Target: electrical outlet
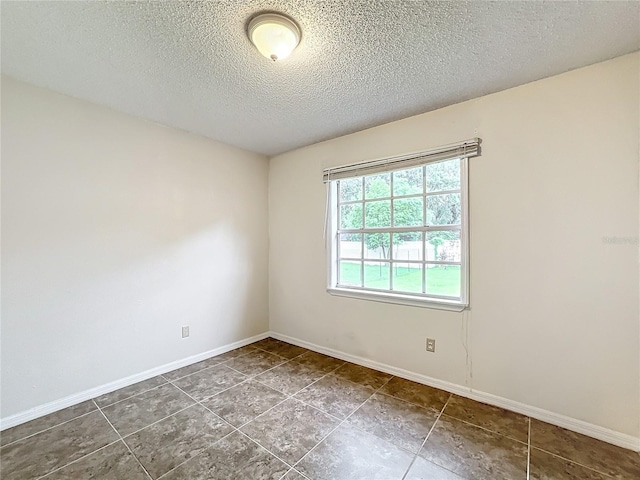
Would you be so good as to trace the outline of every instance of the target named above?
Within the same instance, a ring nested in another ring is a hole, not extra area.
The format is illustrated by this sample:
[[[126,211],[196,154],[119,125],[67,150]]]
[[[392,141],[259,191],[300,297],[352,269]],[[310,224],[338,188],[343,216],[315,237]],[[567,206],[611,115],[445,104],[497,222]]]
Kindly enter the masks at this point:
[[[426,341],[426,351],[430,352],[435,353],[435,350],[436,340],[431,338],[427,338]]]
[[[186,338],[189,337],[189,326],[183,326],[182,329],[182,338]]]

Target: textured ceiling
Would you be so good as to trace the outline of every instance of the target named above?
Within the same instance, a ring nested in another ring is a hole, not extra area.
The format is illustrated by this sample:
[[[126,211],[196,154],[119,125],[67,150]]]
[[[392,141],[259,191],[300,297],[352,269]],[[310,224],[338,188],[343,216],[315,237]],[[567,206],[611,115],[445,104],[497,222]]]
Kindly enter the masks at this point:
[[[204,2],[1,2],[2,73],[63,93],[269,155],[497,91],[638,50],[640,46],[640,2],[539,2],[453,2],[350,0],[307,1],[241,0]],[[268,10],[283,12],[297,20],[304,34],[300,45],[289,59],[275,64],[261,56],[245,37],[246,21],[256,12]]]

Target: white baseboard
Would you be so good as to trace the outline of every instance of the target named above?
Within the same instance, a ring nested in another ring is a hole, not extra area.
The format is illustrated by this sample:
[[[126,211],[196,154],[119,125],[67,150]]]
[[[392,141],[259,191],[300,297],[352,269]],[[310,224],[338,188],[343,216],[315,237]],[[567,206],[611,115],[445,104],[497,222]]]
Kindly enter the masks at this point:
[[[635,451],[640,451],[640,438],[636,437],[536,407],[456,384],[409,371],[389,365],[321,346],[272,331],[269,336],[324,354],[400,377],[447,391],[454,394],[499,407],[537,419],[612,444]]]
[[[85,401],[156,376],[209,358],[263,339],[269,336],[268,332],[248,338],[205,352],[179,360],[136,374],[71,395],[7,417],[0,419],[0,430],[4,430]]]

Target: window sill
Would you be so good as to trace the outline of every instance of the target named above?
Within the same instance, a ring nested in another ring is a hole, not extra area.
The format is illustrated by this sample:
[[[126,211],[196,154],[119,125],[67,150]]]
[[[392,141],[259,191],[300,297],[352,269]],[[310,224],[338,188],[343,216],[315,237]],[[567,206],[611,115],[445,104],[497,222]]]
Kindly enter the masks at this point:
[[[466,309],[468,305],[454,301],[426,298],[425,299],[407,295],[359,290],[354,290],[343,288],[335,288],[327,288],[327,292],[332,295],[355,298],[365,300],[426,308],[450,311],[460,312]]]

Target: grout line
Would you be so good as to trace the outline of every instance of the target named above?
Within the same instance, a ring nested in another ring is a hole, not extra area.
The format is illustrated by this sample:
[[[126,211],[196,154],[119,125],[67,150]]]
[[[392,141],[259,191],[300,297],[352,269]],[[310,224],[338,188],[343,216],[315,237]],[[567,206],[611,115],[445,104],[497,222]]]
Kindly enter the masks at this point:
[[[263,374],[261,374],[253,378],[254,381],[262,385],[272,389],[290,397],[295,396],[303,390],[316,383],[323,378],[330,374],[329,373],[317,372],[322,374],[321,376],[312,381],[301,388],[300,388],[292,393],[288,393],[278,389],[278,388],[268,384],[262,381],[257,378]]]
[[[369,397],[364,401],[348,415],[341,421],[310,450],[297,461],[294,465],[294,467],[299,464],[319,446],[334,432],[342,425],[360,408],[374,395],[385,386],[394,377],[392,376],[384,382],[381,386],[369,395]]]
[[[289,473],[294,472],[298,474],[301,477],[306,480],[309,480],[309,477],[305,476],[307,475],[304,475],[294,468],[292,466],[286,473],[277,480],[283,480]]]
[[[228,368],[235,372],[243,375],[248,376],[248,375],[228,365],[224,365]],[[182,377],[180,378],[184,378],[186,377]],[[180,379],[176,379],[176,381],[178,380]]]
[[[94,409],[90,411],[77,416],[70,419],[49,427],[43,429],[23,437],[1,446],[1,448],[4,448],[26,439],[28,439],[39,434],[70,422],[77,419],[98,411]],[[65,409],[59,410],[61,411]]]
[[[254,378],[267,372],[283,365],[290,362],[292,360],[288,360],[283,357],[282,357],[277,356],[281,359],[284,360],[283,362],[278,364],[263,371],[258,373],[252,374],[245,373],[238,370],[228,365],[224,365],[231,369],[235,371],[251,378]],[[265,351],[265,353],[271,353],[266,351]]]
[[[123,401],[163,386],[168,383],[179,380],[215,367],[223,365],[239,373],[242,373],[225,364],[226,363],[249,354],[253,351],[248,351],[233,358],[228,359],[212,365],[207,366],[201,369],[182,376],[171,380],[165,376],[170,373],[199,363],[208,361],[217,358],[219,355],[213,356],[197,362],[169,371],[138,383],[141,383],[152,378],[161,377],[164,379],[165,383],[134,394],[112,403],[103,406],[98,408],[106,408]],[[253,347],[253,350],[260,350],[256,347]],[[239,348],[244,348],[251,345],[247,345]],[[220,355],[224,355],[230,352],[226,352]],[[97,404],[93,398],[95,406]],[[121,389],[118,389],[113,391],[115,392]],[[231,352],[238,349],[230,350]],[[110,392],[104,395],[107,395],[112,392]],[[122,388],[128,388],[127,386]]]
[[[383,395],[397,399],[402,400],[402,401],[417,407],[429,409],[437,411],[440,411],[432,407],[425,407],[425,406],[400,397],[398,397],[392,394],[383,392],[379,392],[379,394]],[[454,395],[450,393],[438,388],[433,387],[429,387],[432,388],[442,391],[447,394],[450,395]],[[407,380],[402,378],[403,377],[395,377],[405,381],[412,382],[411,380]],[[426,385],[418,384],[424,386]],[[448,397],[447,401],[447,403],[449,399]],[[418,382],[414,382],[412,383],[416,383]]]
[[[225,361],[217,364],[207,366],[201,369],[181,376],[173,379],[170,379],[164,375],[166,375],[172,372],[171,371],[161,375],[167,382],[170,382],[180,380],[188,377],[205,371],[219,366],[224,365]],[[191,365],[187,365],[187,367],[190,366]],[[182,367],[182,368],[186,368],[186,367]],[[211,357],[214,358],[216,357]]]
[[[449,397],[443,406],[437,417],[426,436],[422,443],[420,447],[414,455],[414,457],[409,465],[402,478],[402,480],[406,480],[405,479],[425,445],[427,441],[444,412],[447,406],[453,395],[451,393]]]
[[[237,431],[234,428],[233,430],[216,441],[196,455],[188,458],[182,462],[171,468],[171,469],[159,476],[157,480],[159,480],[165,477],[170,473],[174,471],[191,460],[200,456],[231,435]]]
[[[290,463],[285,461],[277,455],[241,430],[240,429],[252,422],[256,419],[266,414],[270,411],[289,400],[293,400],[301,403],[320,412],[333,418],[342,423],[340,419],[301,400],[297,398],[294,398],[295,395],[324,378],[330,375],[340,367],[336,367],[336,369],[326,373],[316,380],[295,392],[289,395],[261,382],[254,377],[247,380],[250,381],[254,381],[268,388],[270,388],[286,396],[279,402],[263,412],[256,417],[246,422],[238,427],[233,427],[241,434],[246,437],[254,443],[258,445],[270,454],[276,458],[281,461],[286,465],[290,467],[289,471],[284,474],[286,475],[290,470],[295,470]],[[352,412],[353,413],[363,404],[367,401],[366,400]],[[325,437],[318,443],[321,443],[326,437]],[[306,456],[305,454],[300,460]],[[304,478],[308,478],[307,477],[303,475]]]
[[[237,427],[234,427],[238,430],[239,430],[250,423],[257,418],[267,413],[277,407],[291,398],[292,397],[286,396],[285,397],[285,398],[260,414],[254,418],[244,423]]]
[[[531,447],[531,419],[529,416],[528,421],[527,450],[527,455],[526,476],[526,480],[530,480],[530,469]]]
[[[253,348],[262,352],[268,353],[279,357],[288,360],[292,360],[287,358],[277,354],[272,351],[267,350],[263,348],[257,347],[253,347]],[[291,358],[296,358],[303,354],[301,354]],[[299,348],[303,348],[305,347],[301,347]],[[305,352],[304,352],[302,353],[307,353]]]
[[[399,400],[410,405],[414,407],[417,407],[426,410],[430,410],[430,411],[439,413],[442,411],[433,407],[421,405],[410,401],[403,398],[398,397],[388,393],[382,392],[377,392],[378,395],[382,395],[391,398],[395,400]]]
[[[291,469],[294,467],[288,462],[283,459],[271,451],[254,439],[241,430],[237,430],[239,433],[266,451]]]
[[[227,359],[215,364],[207,366],[201,369],[185,375],[178,377],[174,379],[170,379],[165,376],[170,373],[199,363],[208,361],[216,358],[219,356],[214,356],[185,366],[178,369],[175,369],[160,375],[168,382],[176,381],[182,379],[209,369],[223,365],[235,371],[238,371],[227,365],[227,363],[250,354],[255,352],[251,351],[248,351],[235,357]],[[254,347],[253,350],[260,350]],[[238,348],[244,348],[248,346]],[[219,355],[225,355],[224,353]],[[231,350],[231,352],[235,350]]]
[[[331,374],[333,372],[327,372],[326,374],[292,394],[287,394],[261,382],[254,377],[249,380],[251,380],[286,396],[285,398],[273,406],[263,412],[259,415],[253,419],[246,422],[237,428],[239,429],[250,423],[257,418],[265,414],[279,405],[290,399],[295,400],[303,404],[313,408],[323,413],[339,420],[338,418],[301,400],[297,398],[294,398],[297,394]]]
[[[545,450],[540,447],[534,447],[530,447],[541,451],[556,458],[579,466],[597,473],[606,477],[607,478],[615,478],[609,474],[595,468],[565,457],[559,455],[549,451]]]
[[[161,384],[128,396],[119,400],[110,403],[105,405],[99,406],[96,400],[97,397],[92,399],[93,403],[99,408],[106,408],[121,402],[150,391],[163,386],[167,384],[168,380],[162,375],[159,375],[151,378],[163,377],[162,378],[165,382]],[[105,395],[116,392],[122,389],[118,389]],[[122,387],[125,388],[130,388],[128,387]],[[133,384],[132,386],[137,384]],[[142,382],[137,382],[140,383]]]
[[[209,366],[185,376],[172,380],[167,379],[163,374],[157,375],[165,380],[165,383],[122,399],[107,405],[101,408],[94,399],[89,400],[94,404],[95,409],[66,421],[30,435],[17,440],[4,446],[7,446],[40,433],[71,421],[98,411],[111,427],[119,438],[119,439],[91,452],[44,475],[45,477],[69,465],[77,462],[109,446],[121,441],[149,478],[152,479],[151,475],[126,443],[125,439],[145,429],[194,406],[199,405],[208,411],[223,422],[231,427],[232,431],[215,442],[212,446],[236,431],[246,437],[285,464],[290,467],[289,471],[294,470],[290,464],[247,435],[239,429],[256,419],[255,418],[244,424],[239,427],[235,427],[185,391],[173,383],[173,382],[189,376],[224,364],[235,359],[230,359],[224,362]],[[101,409],[106,408],[167,385],[171,385],[186,395],[195,403],[177,411],[137,430],[128,434],[124,438],[117,430]],[[251,377],[226,365],[230,369],[247,377],[240,382],[211,396],[204,399],[204,401],[237,386],[252,380],[266,387],[273,389],[274,388],[254,379],[259,375],[273,369],[290,362],[308,352],[308,350],[290,359],[287,359],[271,352],[254,347],[254,349],[265,351],[286,361],[262,372],[253,377]],[[280,391],[285,397],[282,401],[260,414],[262,415],[288,400],[293,398],[296,394],[331,374],[347,362],[344,362],[332,370],[325,373],[313,382],[290,395]],[[340,419],[298,399],[293,399],[339,421]],[[211,447],[209,447],[199,454],[186,460],[161,476],[163,477],[176,468],[194,458],[200,455]],[[247,353],[234,358],[239,358],[252,352]]]
[[[212,446],[219,442],[221,440],[237,430],[235,427],[204,405],[199,401],[179,387],[174,384],[170,381],[169,382],[170,384],[193,400],[195,403],[186,408],[181,410],[185,410],[194,406],[197,404],[209,412],[225,424],[229,425],[232,429],[232,431],[228,434],[224,436],[217,441],[212,444]],[[172,470],[192,459],[195,458],[199,457],[201,455],[210,448],[205,449],[197,455],[188,459],[175,467]],[[170,415],[167,417],[165,417],[165,419],[170,417],[180,412],[175,412],[174,414]],[[165,472],[162,476],[166,475],[166,474],[170,472]],[[244,382],[244,381],[237,384],[235,385],[239,385],[239,384]],[[230,387],[228,388],[234,388],[232,387],[234,386]],[[218,392],[221,393],[223,392]],[[209,398],[211,397],[206,397]],[[126,441],[125,444],[126,446]]]
[[[241,434],[249,439],[254,443],[258,445],[270,454],[291,468],[291,465],[287,462],[282,459],[277,455],[276,455],[268,449],[253,439],[225,420],[206,406],[183,390],[181,388],[173,385],[195,401],[199,405],[204,408],[216,417],[222,421],[227,424],[233,429],[232,434],[235,431]],[[209,449],[205,449],[197,455],[191,458],[196,458],[201,455],[205,451]],[[281,403],[289,399],[287,396]],[[236,384],[235,386],[240,384]],[[228,388],[234,388],[233,387]],[[218,392],[221,393],[223,392]],[[210,398],[212,397],[207,397]],[[272,407],[273,408],[276,406]]]
[[[113,425],[95,401],[93,401],[96,406],[104,418],[114,431],[130,453],[146,474],[150,480],[154,480],[152,477],[147,470],[125,441],[121,435]]]
[[[93,403],[95,404],[98,409],[106,408],[110,408],[114,405],[124,402],[133,398],[138,397],[146,393],[148,393],[154,390],[167,386],[169,383],[167,380],[167,382],[147,390],[135,394],[107,405],[100,407],[95,401],[95,399],[92,399]]]
[[[178,386],[172,384],[175,388],[179,390],[184,394],[188,396],[188,397],[196,403],[193,406],[196,404],[199,405],[211,413],[216,417],[219,418],[225,423],[229,425],[233,428],[235,428],[235,427],[211,410],[206,406],[201,403],[201,402]],[[222,393],[222,392],[234,387],[235,386],[245,382],[241,382],[239,383],[234,385],[218,393]],[[209,397],[207,397],[203,400],[207,400],[213,396]]]
[[[253,439],[225,420],[206,406],[183,390],[178,387],[173,385],[195,401],[199,405],[204,408],[216,417],[222,421],[230,426],[234,430],[230,434],[234,432],[234,431],[239,433],[250,439],[250,440],[258,445],[270,454],[291,468],[291,465],[283,460],[265,447]],[[205,451],[209,449],[205,449],[197,455],[191,458],[195,458],[201,455]],[[289,399],[286,397],[281,403]],[[240,384],[236,384],[235,386]],[[233,387],[228,388],[234,388]],[[223,392],[218,392],[221,393]],[[207,397],[210,398],[212,397]],[[276,406],[272,407],[273,408]]]
[[[163,478],[172,471],[209,450],[219,442],[236,432],[247,438],[282,462],[291,468],[281,478],[294,471],[307,478],[294,467],[299,464],[339,428],[357,411],[375,395],[379,393],[421,408],[436,410],[430,407],[425,407],[380,391],[387,384],[395,377],[393,375],[389,378],[364,401],[342,420],[327,412],[304,401],[294,397],[299,393],[325,378],[332,376],[356,385],[362,385],[338,376],[334,373],[348,362],[343,361],[340,365],[325,373],[319,378],[292,394],[281,392],[275,388],[260,381],[257,377],[269,371],[291,362],[299,364],[298,360],[307,353],[315,351],[307,349],[302,353],[290,359],[258,347],[253,347],[251,344],[241,348],[249,347],[253,349],[235,357],[172,380],[165,377],[166,373],[157,375],[167,382],[122,399],[107,405],[100,407],[94,399],[90,399],[96,408],[90,411],[13,441],[3,446],[9,446],[93,413],[99,411],[118,436],[119,439],[84,455],[77,459],[53,470],[38,478],[44,478],[68,466],[76,463],[100,451],[121,441],[150,479],[152,478],[144,466],[126,443],[125,439],[145,429],[194,406],[197,404],[231,427],[231,431],[212,444],[197,455],[184,461],[159,477]],[[310,450],[299,459],[293,466],[240,430],[242,428],[256,419],[282,404],[291,398],[340,422]],[[246,377],[240,382],[203,399],[202,401],[206,401],[230,389],[245,383],[252,381],[283,394],[285,398],[256,417],[237,427],[231,424],[175,384],[173,382],[222,365]],[[115,428],[102,409],[106,408],[168,385],[171,385],[189,397],[194,403],[123,437]],[[280,358],[283,362],[253,376],[248,375],[235,369],[227,364],[233,361],[256,352],[263,352]],[[532,420],[528,416],[527,457],[526,478],[529,480],[531,473],[531,449],[535,448],[558,459],[574,464],[594,472],[599,473],[610,479],[609,475],[594,468],[564,457],[539,447],[533,447],[531,438]],[[444,413],[446,408],[454,395],[450,394],[442,409],[414,457],[402,478],[405,479],[433,431],[443,415],[492,433],[523,443],[519,440]],[[359,430],[377,436],[355,426]],[[336,358],[326,355],[330,358]],[[396,445],[384,439],[391,444]]]
[[[37,478],[39,480],[48,477],[54,473],[70,465],[77,463],[94,454],[98,452],[116,444],[122,441],[120,438],[89,453],[86,454],[79,458],[72,461],[53,470]]]
[[[467,420],[461,419],[457,417],[443,413],[443,417],[444,416],[451,419],[485,431],[494,435],[497,435],[522,444],[527,444],[527,441],[519,440],[509,435],[478,425]]]
[[[171,414],[164,417],[139,429],[127,434],[123,437],[122,438],[124,439],[136,434],[146,429],[151,426],[155,425],[177,414],[195,406],[195,404],[192,404],[188,406],[176,411]]]

